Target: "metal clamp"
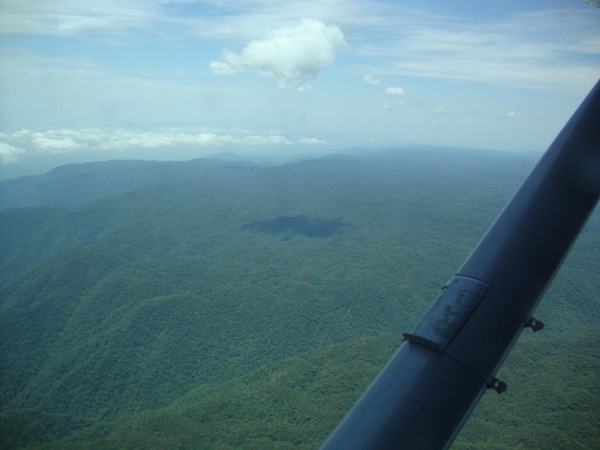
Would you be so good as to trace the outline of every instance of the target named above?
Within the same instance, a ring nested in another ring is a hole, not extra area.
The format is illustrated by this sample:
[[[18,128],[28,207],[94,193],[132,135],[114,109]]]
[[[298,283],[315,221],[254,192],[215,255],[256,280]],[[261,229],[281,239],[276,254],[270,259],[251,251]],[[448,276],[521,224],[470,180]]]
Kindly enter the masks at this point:
[[[484,296],[489,286],[488,284],[476,279],[460,276],[455,276],[447,284],[435,303],[426,314],[416,328],[410,333],[402,333],[406,339],[429,347],[439,352],[443,352],[455,336]]]

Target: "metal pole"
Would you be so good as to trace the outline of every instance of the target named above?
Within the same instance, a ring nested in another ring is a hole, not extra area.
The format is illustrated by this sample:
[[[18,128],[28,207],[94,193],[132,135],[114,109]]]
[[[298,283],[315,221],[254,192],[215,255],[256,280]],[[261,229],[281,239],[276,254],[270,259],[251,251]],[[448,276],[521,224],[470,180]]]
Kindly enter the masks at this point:
[[[524,327],[540,330],[544,325],[530,316],[594,208],[600,195],[600,80],[592,90],[546,152],[523,184],[414,330],[404,334],[406,340],[324,444],[322,450],[377,449],[448,449],[487,387],[503,393],[507,386],[494,376]]]

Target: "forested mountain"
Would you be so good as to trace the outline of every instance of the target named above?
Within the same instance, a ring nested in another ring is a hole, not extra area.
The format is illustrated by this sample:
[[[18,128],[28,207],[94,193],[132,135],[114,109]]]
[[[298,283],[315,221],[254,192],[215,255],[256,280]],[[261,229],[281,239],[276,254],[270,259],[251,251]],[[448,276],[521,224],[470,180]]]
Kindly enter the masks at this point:
[[[61,167],[40,178],[0,183],[3,205],[20,206],[0,211],[0,284],[0,432],[2,448],[316,448],[399,345],[401,332],[410,331],[534,165],[537,155],[422,148],[348,156],[340,155],[271,167],[227,161],[196,160],[185,163],[112,162]],[[488,394],[454,445],[458,448],[595,448],[600,438],[598,338],[600,311],[600,217],[596,211],[536,313],[548,325],[541,334],[523,336],[503,370],[510,387],[502,396]]]
[[[216,159],[201,159],[184,162],[174,161],[161,162],[157,161],[117,160],[91,163],[71,164],[58,167],[43,175],[27,176],[0,182],[0,210],[16,207],[31,206],[78,206],[106,196],[119,194],[159,182],[178,181],[197,177],[199,171],[206,170],[211,167],[245,167],[253,163],[236,161],[229,163]]]

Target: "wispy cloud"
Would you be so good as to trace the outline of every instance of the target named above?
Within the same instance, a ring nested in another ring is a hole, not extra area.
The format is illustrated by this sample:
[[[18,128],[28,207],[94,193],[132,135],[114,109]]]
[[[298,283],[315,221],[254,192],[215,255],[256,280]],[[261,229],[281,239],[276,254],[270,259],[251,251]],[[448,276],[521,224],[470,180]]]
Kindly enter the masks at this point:
[[[375,67],[380,74],[463,80],[532,88],[577,92],[586,91],[597,79],[600,68],[600,36],[597,32],[598,16],[577,10],[555,10],[518,14],[493,21],[489,20],[482,23],[473,22],[459,16],[443,15],[423,10],[418,13],[405,16],[402,27],[390,28],[387,41],[381,44],[371,41],[363,43],[355,50],[366,58],[382,61]]]
[[[218,75],[235,75],[239,71],[235,68],[229,63],[221,61],[211,61],[209,64],[209,68],[213,74]]]
[[[33,34],[51,36],[82,36],[91,35],[108,37],[126,34],[133,31],[144,31],[149,29],[161,19],[161,11],[165,10],[159,1],[140,1],[124,2],[116,0],[107,0],[100,3],[88,0],[57,0],[50,2],[36,2],[13,0],[3,0],[1,5],[0,24],[0,32],[14,34]]]
[[[380,80],[369,74],[368,74],[364,76],[363,79],[367,84],[374,86],[378,85],[380,82]]]
[[[384,109],[388,111],[391,111],[396,109],[396,108],[404,106],[404,102],[400,100],[391,100],[385,99],[387,100],[383,100],[382,104]]]

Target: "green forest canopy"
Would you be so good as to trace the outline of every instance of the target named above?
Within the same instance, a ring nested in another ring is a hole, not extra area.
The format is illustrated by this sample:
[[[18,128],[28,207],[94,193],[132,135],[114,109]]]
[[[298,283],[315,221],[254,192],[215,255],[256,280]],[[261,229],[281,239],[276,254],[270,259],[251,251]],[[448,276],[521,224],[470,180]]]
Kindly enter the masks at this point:
[[[0,447],[7,448],[316,448],[399,345],[401,332],[411,330],[534,164],[534,155],[437,149],[420,149],[324,158],[271,167],[211,160],[176,163],[117,162],[74,166],[53,173],[50,185],[46,175],[28,180],[23,192],[47,192],[29,207],[11,207],[0,213],[2,282],[0,289]],[[487,394],[456,442],[456,448],[599,448],[598,331],[600,282],[600,218],[594,214],[537,311],[547,326],[537,335],[524,334],[501,372],[510,389],[502,396]],[[64,195],[92,175],[96,185],[80,191],[76,199]],[[0,198],[17,188],[1,182]]]

